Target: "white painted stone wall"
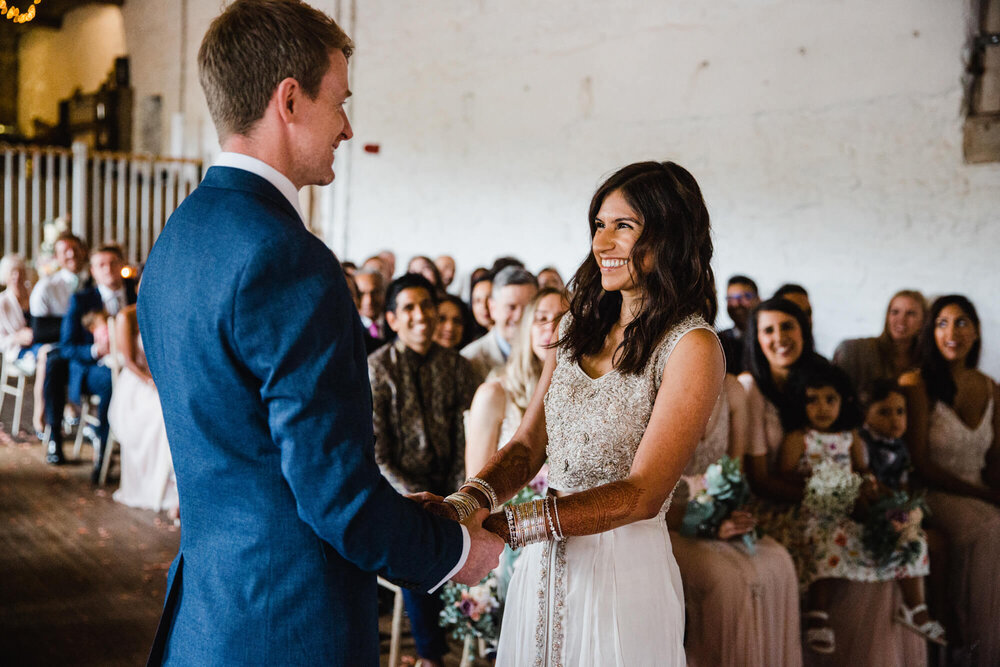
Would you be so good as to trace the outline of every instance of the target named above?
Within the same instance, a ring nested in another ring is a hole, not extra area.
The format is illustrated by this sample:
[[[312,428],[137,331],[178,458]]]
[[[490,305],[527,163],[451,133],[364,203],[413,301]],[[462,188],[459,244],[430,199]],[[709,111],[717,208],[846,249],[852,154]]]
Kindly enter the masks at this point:
[[[501,254],[517,254],[535,269],[552,262],[569,275],[588,250],[586,206],[599,180],[619,166],[640,159],[671,159],[687,167],[700,182],[715,226],[717,282],[738,271],[755,277],[766,294],[785,281],[802,282],[812,294],[819,351],[829,355],[840,338],[878,333],[888,297],[898,288],[913,287],[931,294],[962,291],[980,307],[985,340],[982,368],[1000,377],[1000,306],[996,265],[1000,255],[1000,165],[964,166],[961,153],[963,52],[968,22],[966,2],[935,0],[722,0],[713,3],[490,0],[363,0],[352,21],[345,12],[351,3],[326,0],[314,4],[344,19],[359,48],[352,62],[354,140],[342,146],[337,158],[342,188],[339,197],[326,197],[327,209],[343,211],[333,243],[343,256],[356,260],[389,245],[400,255],[452,253],[466,271]],[[206,121],[193,58],[217,3],[188,3],[186,78],[181,105],[174,4],[165,0],[130,0],[123,9],[137,90],[164,89],[165,109],[185,111],[191,129]],[[368,143],[381,147],[377,155],[362,150]]]

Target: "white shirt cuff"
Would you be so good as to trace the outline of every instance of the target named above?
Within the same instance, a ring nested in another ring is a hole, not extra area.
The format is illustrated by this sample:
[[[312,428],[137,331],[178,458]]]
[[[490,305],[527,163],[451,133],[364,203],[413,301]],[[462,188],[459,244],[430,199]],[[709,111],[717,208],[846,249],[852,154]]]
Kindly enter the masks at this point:
[[[436,585],[427,592],[432,594],[445,583],[453,577],[464,567],[469,555],[471,546],[471,542],[468,530],[464,525],[460,524],[463,540],[462,554],[458,562],[452,570]]]

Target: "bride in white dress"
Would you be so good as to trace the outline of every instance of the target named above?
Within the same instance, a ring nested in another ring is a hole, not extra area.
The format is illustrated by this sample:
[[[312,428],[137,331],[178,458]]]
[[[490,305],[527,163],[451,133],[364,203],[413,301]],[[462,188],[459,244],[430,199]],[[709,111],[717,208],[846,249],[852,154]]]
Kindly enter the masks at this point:
[[[703,433],[723,383],[724,356],[710,324],[715,314],[715,289],[710,263],[712,251],[708,215],[697,184],[688,172],[674,163],[644,162],[622,168],[597,189],[589,210],[592,250],[574,278],[575,297],[560,327],[560,343],[548,356],[537,390],[516,433],[479,473],[445,501],[462,517],[478,505],[496,511],[483,523],[514,547],[523,547],[508,592],[496,665],[684,666],[684,612],[681,582],[664,517],[674,488]],[[499,505],[529,481],[548,458],[551,497],[499,511]]]

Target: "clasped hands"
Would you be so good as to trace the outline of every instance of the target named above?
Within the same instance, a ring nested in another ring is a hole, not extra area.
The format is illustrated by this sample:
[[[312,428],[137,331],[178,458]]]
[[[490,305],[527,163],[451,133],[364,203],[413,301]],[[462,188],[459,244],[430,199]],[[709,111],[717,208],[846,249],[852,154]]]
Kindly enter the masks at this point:
[[[499,564],[499,558],[509,537],[507,526],[502,514],[491,516],[487,509],[479,509],[462,522],[468,531],[470,539],[470,551],[464,566],[453,578],[455,582],[471,586],[478,584],[485,576]],[[429,512],[453,520],[458,520],[458,514],[452,506],[444,502],[443,497],[427,492],[407,494],[407,498],[416,502]]]

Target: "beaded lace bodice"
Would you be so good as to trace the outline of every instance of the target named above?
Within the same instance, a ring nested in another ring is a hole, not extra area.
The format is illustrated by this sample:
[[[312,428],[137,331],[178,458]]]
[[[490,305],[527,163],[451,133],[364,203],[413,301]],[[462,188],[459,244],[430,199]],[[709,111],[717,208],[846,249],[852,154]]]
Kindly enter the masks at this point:
[[[983,486],[982,471],[985,466],[986,455],[993,442],[993,412],[995,408],[992,396],[981,420],[976,428],[969,428],[950,406],[945,405],[943,401],[937,401],[930,415],[928,436],[929,456],[934,463],[968,483],[978,486]]]
[[[551,488],[563,491],[580,491],[626,478],[650,417],[667,359],[681,337],[692,330],[701,328],[713,331],[701,316],[689,316],[677,324],[662,340],[641,373],[625,375],[614,370],[596,379],[589,377],[563,348],[558,348],[556,365],[544,402],[548,443],[547,452],[550,467],[548,482]],[[571,317],[568,313],[560,326],[560,338],[564,333]]]

